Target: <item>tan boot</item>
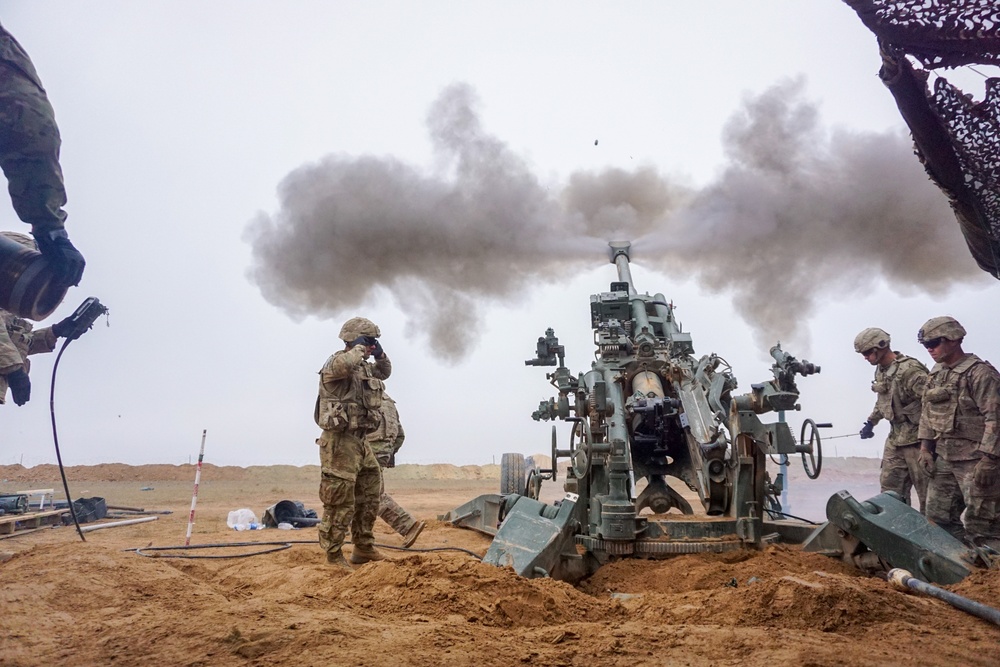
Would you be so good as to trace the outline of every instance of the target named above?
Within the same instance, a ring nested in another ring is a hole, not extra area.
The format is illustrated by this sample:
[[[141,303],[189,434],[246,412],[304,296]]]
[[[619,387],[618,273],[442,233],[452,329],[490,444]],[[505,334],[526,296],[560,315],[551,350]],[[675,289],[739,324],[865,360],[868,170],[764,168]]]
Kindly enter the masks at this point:
[[[425,521],[416,521],[404,536],[404,540],[402,544],[403,548],[408,548],[413,545],[422,531],[426,526]]]
[[[328,552],[326,556],[327,563],[341,569],[351,572],[354,570],[344,557],[343,552],[339,551],[333,552]]]
[[[382,561],[385,557],[379,551],[372,546],[366,547],[355,545],[350,558],[350,563],[358,565],[373,561]]]

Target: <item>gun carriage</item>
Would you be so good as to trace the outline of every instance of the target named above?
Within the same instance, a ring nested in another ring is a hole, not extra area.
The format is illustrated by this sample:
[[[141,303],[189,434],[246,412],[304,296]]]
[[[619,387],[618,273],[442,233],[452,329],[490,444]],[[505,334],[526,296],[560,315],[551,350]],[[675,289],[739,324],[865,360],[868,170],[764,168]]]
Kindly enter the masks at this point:
[[[772,482],[766,469],[767,456],[801,455],[808,476],[818,477],[823,460],[817,424],[807,419],[798,443],[783,419],[765,424],[759,415],[799,409],[796,378],[819,373],[820,367],[790,355],[778,344],[771,348],[773,378],[751,386],[749,393],[736,394],[737,382],[727,362],[715,353],[696,358],[690,333],[683,332],[665,295],[638,294],[630,273],[630,242],[614,242],[608,247],[619,277],[606,292],[590,296],[590,312],[596,350],[590,370],[575,375],[565,365],[565,351],[551,328],[538,340],[536,356],[525,365],[557,367],[547,376],[558,395],[540,403],[533,419],[568,423],[569,438],[561,447],[553,424],[550,468],[527,467],[521,454],[504,454],[501,463],[501,494],[482,496],[449,514],[452,522],[496,535],[485,561],[512,565],[525,576],[547,575],[572,581],[586,576],[611,558],[632,556],[652,558],[699,551],[720,551],[781,541],[803,542],[812,528],[804,523],[768,519],[767,512],[777,510],[781,479]],[[563,498],[551,507],[538,500],[543,482],[559,479],[559,462],[568,460]],[[697,493],[703,511],[697,520],[691,504],[667,481],[673,477]]]

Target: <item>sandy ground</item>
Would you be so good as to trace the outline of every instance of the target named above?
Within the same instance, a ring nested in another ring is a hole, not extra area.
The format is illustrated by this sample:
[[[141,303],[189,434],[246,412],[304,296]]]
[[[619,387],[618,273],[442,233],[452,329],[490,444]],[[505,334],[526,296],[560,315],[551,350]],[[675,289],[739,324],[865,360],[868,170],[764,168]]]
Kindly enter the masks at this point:
[[[104,497],[108,504],[173,512],[148,523],[88,532],[84,543],[72,527],[47,528],[0,541],[0,551],[13,555],[0,564],[0,665],[664,665],[997,665],[1000,658],[1000,629],[935,600],[900,592],[829,559],[788,548],[714,555],[687,555],[659,561],[625,560],[611,563],[577,587],[552,580],[523,580],[507,570],[485,565],[463,550],[485,554],[489,538],[433,520],[436,516],[481,493],[498,492],[497,467],[401,466],[387,474],[387,488],[399,502],[430,524],[411,552],[385,549],[389,560],[360,566],[352,574],[328,567],[315,541],[315,530],[235,532],[225,525],[228,512],[245,506],[259,513],[279,499],[298,500],[317,510],[317,467],[204,468],[191,545],[278,542],[280,550],[248,557],[263,546],[136,552],[135,548],[184,545],[195,467],[103,465],[68,469],[73,497]],[[800,513],[814,512],[833,488],[870,489],[878,470],[848,463],[829,468],[825,482],[809,497],[793,477]],[[0,492],[59,486],[58,472],[51,467],[0,466]],[[993,606],[1000,603],[1000,571],[981,571],[952,589]],[[376,539],[387,546],[399,545],[401,539],[380,522]]]

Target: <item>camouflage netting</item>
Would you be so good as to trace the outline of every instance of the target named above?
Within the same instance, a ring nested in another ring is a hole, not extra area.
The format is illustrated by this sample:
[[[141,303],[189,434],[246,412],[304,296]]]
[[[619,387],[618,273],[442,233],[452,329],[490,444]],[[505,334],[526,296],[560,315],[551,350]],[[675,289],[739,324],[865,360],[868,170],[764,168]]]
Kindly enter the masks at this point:
[[[995,0],[845,0],[878,38],[884,63],[880,75],[894,97],[901,113],[911,130],[918,154],[929,175],[948,197],[973,256],[982,269],[1000,279],[1000,78],[987,78],[984,100],[977,102],[943,78],[937,78],[932,92],[927,85],[928,72],[914,69],[906,56],[911,56],[928,69],[975,64],[1000,64],[1000,9]]]

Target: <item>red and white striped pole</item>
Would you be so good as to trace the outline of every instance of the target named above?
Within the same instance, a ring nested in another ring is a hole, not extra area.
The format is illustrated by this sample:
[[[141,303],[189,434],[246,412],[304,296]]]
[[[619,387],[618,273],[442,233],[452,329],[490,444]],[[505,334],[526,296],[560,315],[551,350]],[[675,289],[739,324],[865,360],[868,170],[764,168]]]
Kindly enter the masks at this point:
[[[197,464],[193,496],[190,511],[185,542],[185,546],[189,546],[194,524],[194,518],[198,492],[206,439],[207,429],[203,430],[200,450]]]

